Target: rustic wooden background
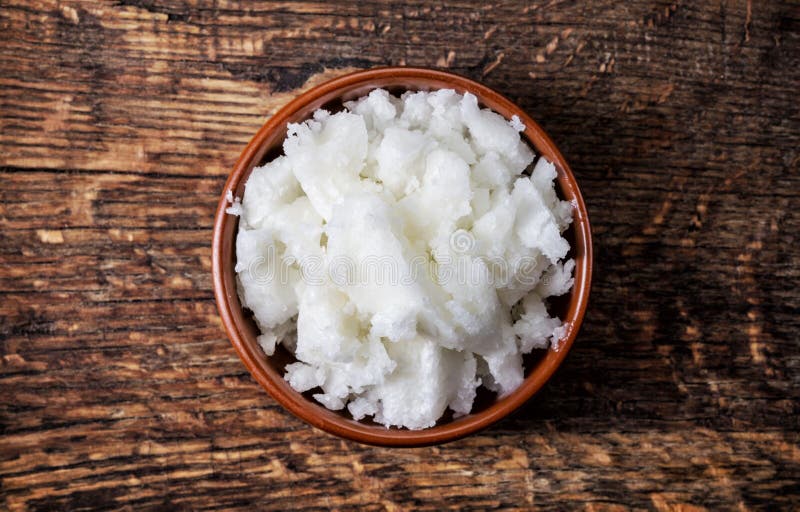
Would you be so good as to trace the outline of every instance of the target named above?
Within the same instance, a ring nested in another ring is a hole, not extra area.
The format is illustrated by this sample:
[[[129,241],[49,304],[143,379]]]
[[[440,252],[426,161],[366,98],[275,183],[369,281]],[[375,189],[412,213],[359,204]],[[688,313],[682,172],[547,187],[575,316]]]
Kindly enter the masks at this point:
[[[800,172],[800,3],[793,1],[452,1],[270,2],[125,0],[107,3],[0,0],[0,510],[486,509],[490,508],[707,510],[796,509],[800,506]],[[542,393],[517,414],[481,434],[442,447],[396,450],[354,445],[313,429],[285,412],[254,383],[225,337],[212,298],[210,266],[212,215],[227,174],[239,153],[263,121],[300,91],[333,76],[382,64],[444,67],[485,82],[525,107],[557,140],[582,185],[594,227],[596,262],[593,295],[583,330],[565,365]]]

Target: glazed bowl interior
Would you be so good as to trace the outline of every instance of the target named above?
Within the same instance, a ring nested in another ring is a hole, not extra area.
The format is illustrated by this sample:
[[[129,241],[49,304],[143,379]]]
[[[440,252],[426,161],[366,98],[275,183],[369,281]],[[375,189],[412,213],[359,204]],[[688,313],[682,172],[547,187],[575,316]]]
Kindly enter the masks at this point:
[[[218,206],[214,230],[212,265],[215,294],[224,326],[232,343],[254,378],[279,402],[297,416],[317,427],[344,438],[370,444],[393,446],[414,446],[441,443],[462,437],[492,424],[515,410],[540,389],[564,359],[574,340],[585,312],[590,287],[592,256],[589,222],[578,186],[565,160],[549,138],[533,120],[518,107],[491,89],[458,75],[426,69],[406,68],[382,68],[350,74],[320,85],[299,96],[268,120],[245,149],[228,179]],[[282,155],[282,143],[286,136],[287,124],[304,121],[319,107],[333,112],[341,110],[343,102],[363,96],[376,88],[383,88],[398,95],[407,90],[455,89],[459,93],[472,92],[483,107],[488,107],[508,119],[517,114],[526,127],[524,136],[536,153],[555,163],[557,170],[557,191],[561,198],[572,201],[575,208],[572,225],[564,235],[571,247],[569,257],[576,259],[575,282],[571,293],[550,302],[549,311],[562,319],[568,328],[558,350],[535,351],[524,359],[526,379],[516,391],[501,399],[481,387],[471,414],[458,418],[446,415],[433,427],[421,430],[389,428],[367,421],[353,421],[346,412],[330,411],[310,397],[316,390],[301,394],[293,390],[283,378],[285,366],[296,359],[280,345],[273,356],[266,356],[256,342],[259,331],[249,310],[243,309],[236,291],[235,260],[235,240],[239,218],[225,213],[227,190],[240,198],[252,169]]]

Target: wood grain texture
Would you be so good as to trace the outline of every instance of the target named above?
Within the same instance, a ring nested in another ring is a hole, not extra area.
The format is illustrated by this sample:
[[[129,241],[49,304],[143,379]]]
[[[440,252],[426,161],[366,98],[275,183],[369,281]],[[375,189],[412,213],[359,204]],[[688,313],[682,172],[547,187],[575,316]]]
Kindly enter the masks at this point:
[[[368,0],[361,2],[120,1],[103,3],[1,0],[0,13],[0,510],[250,510],[254,509],[469,510],[534,508],[558,510],[796,510],[800,505],[800,103],[800,6],[796,1],[632,1],[450,2]],[[595,282],[584,327],[565,365],[540,395],[514,416],[487,431],[442,447],[394,450],[352,445],[311,428],[284,412],[248,375],[222,332],[210,289],[210,243],[213,211],[227,173],[247,141],[269,115],[304,88],[354,68],[400,64],[449,68],[492,86],[523,106],[557,141],[581,183],[595,231]]]

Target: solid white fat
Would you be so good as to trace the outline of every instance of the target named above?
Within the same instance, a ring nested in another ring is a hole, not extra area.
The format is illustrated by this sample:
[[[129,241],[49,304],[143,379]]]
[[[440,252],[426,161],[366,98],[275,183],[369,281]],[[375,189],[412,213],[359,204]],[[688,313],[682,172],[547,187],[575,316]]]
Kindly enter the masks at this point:
[[[282,343],[298,360],[286,367],[286,379],[297,392],[309,392],[328,409],[347,409],[356,420],[368,417],[383,425],[420,429],[433,426],[449,407],[455,416],[469,414],[480,384],[503,396],[515,390],[524,378],[522,356],[535,349],[555,349],[568,327],[547,312],[547,298],[566,294],[573,285],[574,260],[566,259],[570,246],[562,235],[571,222],[573,206],[555,194],[556,167],[542,157],[538,159],[519,135],[525,128],[518,117],[508,120],[487,109],[481,109],[474,95],[445,90],[406,93],[398,98],[379,88],[334,114],[319,109],[309,121],[289,126],[283,155],[252,171],[241,200],[230,195],[228,213],[240,216],[236,245],[239,294],[243,305],[251,310],[262,333],[257,341],[268,356]]]

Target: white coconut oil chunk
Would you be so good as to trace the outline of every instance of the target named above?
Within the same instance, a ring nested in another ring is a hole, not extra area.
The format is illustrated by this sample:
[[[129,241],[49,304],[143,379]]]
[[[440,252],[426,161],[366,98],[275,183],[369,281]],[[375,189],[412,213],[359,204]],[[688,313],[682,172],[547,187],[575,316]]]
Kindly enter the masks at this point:
[[[231,197],[230,214],[240,216],[236,243],[238,292],[243,306],[251,310],[261,333],[257,341],[269,357],[281,345],[297,359],[286,367],[286,379],[297,392],[307,392],[327,408],[347,411],[357,420],[369,418],[388,427],[429,428],[450,410],[454,417],[469,414],[480,385],[504,397],[524,381],[523,355],[535,350],[557,350],[566,326],[548,311],[548,298],[568,293],[573,285],[574,260],[568,258],[570,247],[563,235],[572,221],[573,205],[557,197],[555,165],[535,155],[519,134],[526,128],[516,115],[510,121],[479,105],[475,96],[449,90],[407,92],[398,98],[379,88],[334,113],[320,110],[303,123],[289,125],[283,155],[252,171],[241,199]]]

